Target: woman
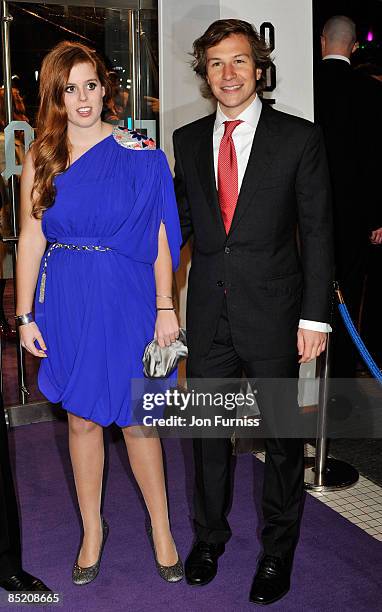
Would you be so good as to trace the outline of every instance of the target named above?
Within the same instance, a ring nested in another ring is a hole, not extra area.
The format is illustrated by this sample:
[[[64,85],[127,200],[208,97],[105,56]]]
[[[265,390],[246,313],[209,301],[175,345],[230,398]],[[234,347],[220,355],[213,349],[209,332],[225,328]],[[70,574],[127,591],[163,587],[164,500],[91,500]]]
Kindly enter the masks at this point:
[[[181,236],[170,172],[163,151],[150,149],[155,145],[139,135],[102,122],[100,117],[104,100],[110,92],[104,64],[89,48],[78,43],[62,42],[44,58],[40,76],[40,104],[37,122],[37,138],[26,157],[22,177],[21,224],[17,268],[17,313],[22,345],[32,354],[42,358],[38,380],[40,389],[51,402],[61,402],[68,413],[70,453],[84,533],[81,547],[73,569],[73,581],[77,584],[86,584],[96,577],[109,526],[100,514],[101,490],[104,460],[102,428],[114,422],[122,428],[133,473],[142,492],[150,516],[155,558],[160,575],[170,582],[182,579],[183,571],[169,528],[161,446],[158,438],[137,435],[139,421],[132,411],[130,379],[142,377],[142,357],[145,345],[156,335],[160,346],[169,345],[178,337],[179,329],[171,298],[172,270],[178,266]],[[31,312],[36,283],[35,322]]]

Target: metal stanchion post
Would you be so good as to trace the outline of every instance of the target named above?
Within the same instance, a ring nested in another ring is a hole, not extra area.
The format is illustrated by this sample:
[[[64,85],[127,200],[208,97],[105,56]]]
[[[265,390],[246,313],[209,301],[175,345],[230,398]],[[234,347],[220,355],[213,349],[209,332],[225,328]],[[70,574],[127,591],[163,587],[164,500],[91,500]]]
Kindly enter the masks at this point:
[[[358,471],[352,466],[342,461],[327,457],[327,415],[329,391],[330,344],[330,334],[328,334],[326,350],[323,356],[324,361],[320,376],[316,448],[316,453],[314,458],[310,457],[305,458],[305,488],[309,490],[320,491],[325,491],[348,488],[354,485],[357,481],[359,477]]]

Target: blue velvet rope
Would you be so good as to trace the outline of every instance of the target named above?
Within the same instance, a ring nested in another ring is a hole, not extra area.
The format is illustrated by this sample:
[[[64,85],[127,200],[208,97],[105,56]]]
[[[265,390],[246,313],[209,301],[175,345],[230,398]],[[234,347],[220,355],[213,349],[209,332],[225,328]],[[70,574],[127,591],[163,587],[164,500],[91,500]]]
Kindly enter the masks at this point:
[[[346,327],[350,335],[352,340],[357,348],[363,360],[367,366],[373,376],[377,379],[380,384],[382,384],[382,373],[373,359],[360,336],[357,331],[351,318],[345,303],[339,303],[338,305],[339,311]]]

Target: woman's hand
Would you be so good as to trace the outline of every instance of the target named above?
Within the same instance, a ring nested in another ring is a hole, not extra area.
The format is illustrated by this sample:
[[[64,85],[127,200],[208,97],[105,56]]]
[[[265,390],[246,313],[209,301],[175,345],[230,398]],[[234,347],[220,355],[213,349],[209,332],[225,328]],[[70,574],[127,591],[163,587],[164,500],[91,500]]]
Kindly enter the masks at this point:
[[[30,323],[19,326],[19,332],[21,344],[28,352],[37,357],[47,357],[44,351],[48,350],[38,327],[35,322],[30,322]],[[42,350],[37,349],[34,343],[35,340],[37,340]]]
[[[170,310],[163,310],[157,312],[157,316],[155,328],[155,338],[162,349],[165,346],[170,346],[179,336],[179,325],[177,317],[174,311]]]

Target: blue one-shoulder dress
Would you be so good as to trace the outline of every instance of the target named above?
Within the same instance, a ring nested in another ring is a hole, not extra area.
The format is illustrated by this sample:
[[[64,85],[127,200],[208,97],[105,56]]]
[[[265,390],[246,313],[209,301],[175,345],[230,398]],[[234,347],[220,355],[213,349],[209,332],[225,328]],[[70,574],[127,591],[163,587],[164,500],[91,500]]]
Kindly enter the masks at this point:
[[[142,358],[145,346],[153,339],[156,319],[156,296],[154,266],[158,251],[158,234],[161,220],[165,225],[174,271],[179,265],[181,234],[171,174],[164,152],[151,148],[151,143],[141,138],[139,134],[114,128],[112,134],[91,148],[55,179],[56,197],[53,206],[43,213],[42,230],[50,245],[41,263],[35,301],[35,318],[47,346],[47,358],[42,359],[38,376],[39,389],[52,402],[62,402],[62,407],[74,414],[106,426],[114,422],[122,427],[134,424],[136,420],[132,412],[131,379],[143,377]]]

